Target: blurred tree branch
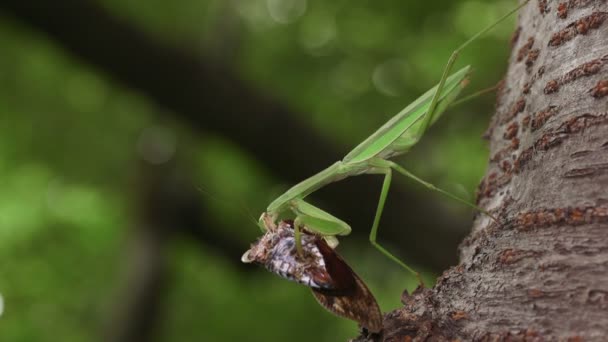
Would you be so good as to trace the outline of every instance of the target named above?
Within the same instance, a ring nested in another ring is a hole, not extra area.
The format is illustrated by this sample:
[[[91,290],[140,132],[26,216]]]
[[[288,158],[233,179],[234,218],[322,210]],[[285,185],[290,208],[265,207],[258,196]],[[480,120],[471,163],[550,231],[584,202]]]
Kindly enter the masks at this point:
[[[239,260],[244,248],[233,240],[228,240],[219,235],[214,229],[202,229],[208,224],[218,224],[201,215],[202,199],[188,174],[188,168],[183,165],[188,163],[173,159],[167,163],[160,165],[152,165],[140,160],[136,168],[136,175],[132,193],[134,209],[132,215],[133,223],[123,252],[125,256],[120,279],[121,283],[102,333],[102,340],[112,342],[143,341],[153,341],[157,339],[158,325],[162,323],[163,309],[167,285],[170,281],[171,271],[167,266],[167,250],[174,239],[184,235],[193,237],[197,241],[203,242],[205,248],[230,260]]]
[[[218,133],[232,140],[288,183],[293,183],[309,176],[340,157],[338,149],[310,128],[296,120],[288,107],[242,81],[227,67],[217,62],[157,40],[128,23],[114,16],[93,2],[80,0],[39,1],[5,0],[0,5],[0,10],[6,11],[25,24],[43,32],[69,52],[125,85],[139,90],[162,107],[170,109],[167,113],[203,131]],[[391,199],[407,204],[408,211],[387,208],[384,213],[381,240],[388,239],[405,248],[400,252],[412,260],[423,260],[423,264],[438,270],[454,262],[456,246],[464,233],[467,223],[432,205],[428,201],[395,187],[391,191]],[[367,178],[354,187],[340,187],[340,191],[329,190],[324,192],[327,209],[337,214],[346,216],[355,226],[354,233],[364,237],[372,218],[363,208],[369,208],[369,214],[375,207],[381,183]],[[215,240],[212,245],[227,243],[226,249],[232,250],[231,242]],[[403,221],[408,223],[412,230],[406,232],[400,230]],[[207,232],[210,225],[206,222],[196,232]],[[429,244],[414,243],[413,240],[425,241]]]

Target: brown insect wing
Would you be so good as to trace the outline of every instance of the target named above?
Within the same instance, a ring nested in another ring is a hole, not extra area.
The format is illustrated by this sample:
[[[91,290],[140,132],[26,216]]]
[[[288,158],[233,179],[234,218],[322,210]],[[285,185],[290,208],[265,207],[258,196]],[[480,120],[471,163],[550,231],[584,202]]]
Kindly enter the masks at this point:
[[[319,303],[329,311],[341,317],[357,321],[362,326],[372,333],[379,333],[382,329],[382,314],[378,305],[373,295],[364,283],[335,251],[329,247],[322,239],[318,239],[317,245],[325,261],[326,269],[333,281],[332,290],[316,289],[312,288],[312,293]]]

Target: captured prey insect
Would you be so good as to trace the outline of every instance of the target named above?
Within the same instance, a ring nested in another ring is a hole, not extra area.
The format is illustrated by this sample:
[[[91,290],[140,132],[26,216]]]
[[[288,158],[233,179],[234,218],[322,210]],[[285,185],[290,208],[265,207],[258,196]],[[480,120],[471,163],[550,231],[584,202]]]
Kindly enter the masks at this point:
[[[482,212],[495,221],[497,220],[488,212],[467,201],[437,187],[421,179],[389,159],[405,153],[419,141],[429,126],[438,120],[448,107],[453,104],[466,83],[470,69],[469,65],[450,75],[453,66],[461,50],[526,4],[530,0],[526,0],[516,8],[508,13],[486,28],[476,34],[455,50],[448,60],[439,83],[421,96],[392,118],[374,133],[357,146],[341,160],[309,178],[295,185],[268,205],[266,211],[260,216],[259,225],[262,231],[267,231],[280,219],[290,212],[294,217],[294,231],[296,248],[299,254],[303,254],[301,236],[303,226],[310,233],[321,236],[331,245],[337,245],[337,236],[349,235],[351,227],[345,222],[325,211],[305,201],[304,198],[319,189],[331,183],[353,176],[365,174],[376,174],[385,175],[376,212],[369,237],[371,244],[386,256],[416,276],[421,284],[423,284],[419,274],[376,242],[378,227],[394,171],[412,179],[430,189],[441,193]]]
[[[359,277],[321,236],[308,233],[304,228],[300,235],[302,250],[301,254],[297,253],[295,231],[292,221],[280,221],[277,226],[273,221],[266,222],[268,230],[242,257],[242,262],[262,264],[270,271],[282,277],[310,287],[314,296],[321,305],[338,316],[356,321],[370,333],[379,333],[382,329],[382,314],[374,296]]]

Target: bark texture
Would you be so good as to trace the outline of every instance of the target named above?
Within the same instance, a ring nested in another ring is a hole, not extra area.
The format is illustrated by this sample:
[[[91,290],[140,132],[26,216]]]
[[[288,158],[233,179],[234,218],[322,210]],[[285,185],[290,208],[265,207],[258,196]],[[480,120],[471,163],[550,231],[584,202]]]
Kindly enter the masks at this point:
[[[606,1],[577,0],[555,1],[533,0],[521,10],[508,71],[497,101],[497,109],[487,135],[490,140],[491,156],[487,173],[479,188],[479,204],[499,217],[499,224],[479,215],[471,232],[460,248],[460,266],[449,269],[441,276],[433,289],[419,289],[412,295],[404,294],[402,300],[405,306],[384,316],[384,337],[358,337],[356,341],[380,340],[395,341],[608,341],[608,5]]]

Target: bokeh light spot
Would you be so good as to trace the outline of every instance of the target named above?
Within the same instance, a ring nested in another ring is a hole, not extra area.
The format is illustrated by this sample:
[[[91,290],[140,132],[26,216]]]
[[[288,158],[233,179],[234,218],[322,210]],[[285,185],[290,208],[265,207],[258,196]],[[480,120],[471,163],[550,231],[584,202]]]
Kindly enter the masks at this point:
[[[154,165],[159,165],[168,162],[175,154],[177,146],[177,138],[173,131],[165,127],[156,125],[148,127],[143,130],[140,135],[137,144],[137,150],[141,158],[147,162]]]
[[[401,60],[393,59],[378,65],[374,70],[372,74],[372,82],[375,88],[381,93],[388,96],[399,96],[404,94],[407,88],[407,75],[410,69],[407,63]]]
[[[479,31],[495,22],[503,15],[512,9],[513,3],[509,1],[486,2],[480,1],[468,1],[460,4],[458,9],[453,16],[454,27],[461,32],[467,37],[470,37],[479,32]],[[499,25],[484,35],[497,38],[508,36],[513,29],[513,25],[503,24]],[[475,20],[471,20],[471,13],[476,13]],[[515,20],[513,16],[508,21]]]
[[[267,9],[263,1],[237,0],[233,0],[232,4],[238,14],[246,23],[251,30],[258,31],[263,31],[277,24],[270,18]]]
[[[75,109],[82,112],[92,112],[100,109],[106,100],[107,96],[107,89],[104,83],[94,74],[83,71],[67,79],[64,84],[66,93],[67,102]]]
[[[267,7],[270,15],[273,20],[279,23],[284,24],[288,24],[293,22],[300,18],[306,11],[307,7],[307,0],[267,0]]]
[[[300,43],[309,54],[316,56],[328,55],[331,49],[332,42],[336,39],[337,33],[335,18],[325,12],[322,12],[317,15],[307,15],[306,19],[302,24],[300,32]]]
[[[329,76],[329,82],[334,92],[340,96],[347,98],[350,98],[361,94],[368,90],[370,85],[369,78],[369,66],[365,63],[351,59],[347,59],[336,66],[331,72]]]

